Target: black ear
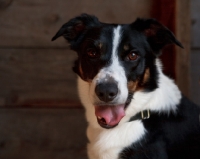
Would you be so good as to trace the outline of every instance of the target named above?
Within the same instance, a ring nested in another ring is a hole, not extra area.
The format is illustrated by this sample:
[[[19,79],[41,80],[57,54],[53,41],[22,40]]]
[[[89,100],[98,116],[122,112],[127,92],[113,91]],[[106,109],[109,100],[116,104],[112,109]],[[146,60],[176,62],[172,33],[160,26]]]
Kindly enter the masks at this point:
[[[72,44],[74,42],[89,28],[92,27],[99,25],[100,23],[96,17],[86,14],[82,14],[82,15],[77,17],[70,20],[61,27],[60,29],[52,39],[52,41],[56,40],[58,37],[63,36],[64,36],[65,39],[69,41],[68,42]]]
[[[182,44],[177,40],[172,32],[167,28],[156,20],[154,19],[137,19],[134,23],[130,24],[132,25],[130,26],[137,30],[143,32],[145,36],[146,36],[149,43],[154,51],[159,52],[165,45],[174,43],[175,44],[182,48],[183,48]]]

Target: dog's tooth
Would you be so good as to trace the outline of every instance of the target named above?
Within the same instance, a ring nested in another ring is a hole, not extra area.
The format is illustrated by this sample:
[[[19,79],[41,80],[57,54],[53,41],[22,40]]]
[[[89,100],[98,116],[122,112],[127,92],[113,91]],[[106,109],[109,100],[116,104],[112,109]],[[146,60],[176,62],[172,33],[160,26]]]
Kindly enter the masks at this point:
[[[98,119],[103,119],[99,116],[97,116]]]

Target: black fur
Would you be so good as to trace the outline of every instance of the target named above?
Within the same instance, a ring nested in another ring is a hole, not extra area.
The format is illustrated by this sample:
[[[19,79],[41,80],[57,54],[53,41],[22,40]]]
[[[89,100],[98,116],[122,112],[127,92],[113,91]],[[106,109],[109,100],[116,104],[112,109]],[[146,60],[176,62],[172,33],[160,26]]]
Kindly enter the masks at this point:
[[[187,98],[183,96],[179,105],[176,113],[172,113],[174,112],[160,114],[151,112],[151,117],[148,119],[143,121],[145,127],[148,132],[146,136],[140,141],[126,148],[122,151],[120,155],[120,159],[191,159],[200,159],[200,121],[199,117],[200,113],[200,109],[194,103],[190,102]]]

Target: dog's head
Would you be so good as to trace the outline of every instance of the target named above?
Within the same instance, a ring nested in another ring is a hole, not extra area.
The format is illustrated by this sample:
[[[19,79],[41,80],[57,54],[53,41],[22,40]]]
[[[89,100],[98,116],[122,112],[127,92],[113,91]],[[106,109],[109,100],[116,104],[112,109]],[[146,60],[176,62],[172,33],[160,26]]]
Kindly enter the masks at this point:
[[[75,62],[73,69],[84,82],[87,83],[87,91],[83,93],[88,97],[87,105],[94,107],[86,109],[94,109],[94,113],[100,126],[107,128],[111,128],[117,125],[126,114],[126,110],[132,99],[134,93],[140,90],[147,92],[155,90],[158,86],[158,72],[155,61],[161,50],[165,45],[173,43],[181,47],[182,47],[181,43],[177,41],[171,31],[154,19],[138,19],[134,22],[130,24],[124,24],[120,25],[116,24],[108,24],[100,22],[96,17],[85,14],[75,18],[64,24],[54,37],[51,39],[54,40],[61,36],[63,36],[70,43],[71,49],[77,52],[78,58]]]

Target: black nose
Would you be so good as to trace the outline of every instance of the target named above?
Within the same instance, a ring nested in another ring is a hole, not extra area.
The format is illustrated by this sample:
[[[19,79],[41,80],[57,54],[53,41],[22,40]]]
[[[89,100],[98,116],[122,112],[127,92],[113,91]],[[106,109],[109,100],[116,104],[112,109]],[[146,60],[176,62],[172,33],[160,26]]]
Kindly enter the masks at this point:
[[[95,89],[95,92],[98,97],[101,101],[108,102],[112,101],[117,95],[118,93],[118,88],[116,83],[101,83],[97,85]]]

